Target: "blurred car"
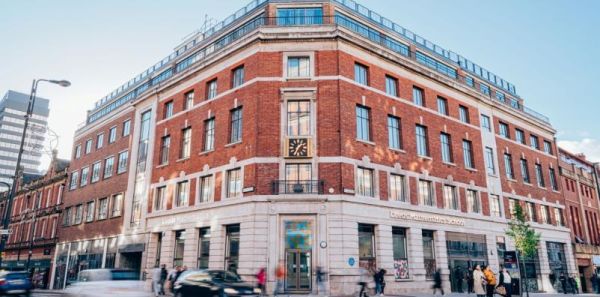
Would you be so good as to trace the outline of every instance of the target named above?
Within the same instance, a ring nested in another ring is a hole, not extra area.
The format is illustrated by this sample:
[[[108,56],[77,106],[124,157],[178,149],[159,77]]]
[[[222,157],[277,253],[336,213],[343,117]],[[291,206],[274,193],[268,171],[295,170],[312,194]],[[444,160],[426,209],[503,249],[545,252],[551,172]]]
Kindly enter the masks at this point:
[[[32,289],[32,285],[31,281],[27,272],[23,271],[2,271],[0,274],[0,296],[11,295],[22,295],[29,296]]]
[[[64,291],[64,296],[75,297],[75,296],[88,297],[146,297],[150,295],[145,289],[145,282],[140,280],[138,271],[126,269],[92,269],[79,272],[76,282],[71,283]]]
[[[174,289],[175,297],[190,297],[194,296],[219,297],[233,297],[242,296],[246,297],[255,296],[259,296],[261,292],[251,284],[242,281],[238,275],[224,270],[199,270],[197,271],[186,271],[178,278],[174,285]]]

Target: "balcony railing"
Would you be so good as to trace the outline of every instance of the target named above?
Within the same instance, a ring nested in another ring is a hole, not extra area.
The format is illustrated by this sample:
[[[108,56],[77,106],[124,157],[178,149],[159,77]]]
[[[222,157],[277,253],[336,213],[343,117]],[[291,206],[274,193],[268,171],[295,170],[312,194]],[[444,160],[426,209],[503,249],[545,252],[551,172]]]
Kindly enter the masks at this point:
[[[324,190],[324,181],[320,180],[311,180],[295,181],[281,180],[277,180],[272,182],[272,191],[274,195],[283,194],[323,194]]]

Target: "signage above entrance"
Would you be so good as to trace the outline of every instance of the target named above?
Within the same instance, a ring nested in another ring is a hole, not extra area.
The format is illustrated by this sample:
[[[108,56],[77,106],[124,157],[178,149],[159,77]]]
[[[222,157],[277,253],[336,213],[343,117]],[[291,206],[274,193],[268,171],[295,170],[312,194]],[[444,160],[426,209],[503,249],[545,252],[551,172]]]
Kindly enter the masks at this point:
[[[447,216],[439,215],[434,215],[419,213],[409,211],[395,210],[391,210],[390,213],[390,218],[403,220],[407,220],[424,222],[444,224],[462,226],[466,225],[464,219]]]

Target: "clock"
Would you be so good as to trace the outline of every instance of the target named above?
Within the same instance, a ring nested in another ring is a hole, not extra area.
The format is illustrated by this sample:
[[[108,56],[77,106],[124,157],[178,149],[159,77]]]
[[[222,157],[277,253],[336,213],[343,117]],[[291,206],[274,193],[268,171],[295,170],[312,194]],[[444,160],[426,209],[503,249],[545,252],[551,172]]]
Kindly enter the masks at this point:
[[[288,144],[287,148],[288,152],[288,157],[301,158],[305,157],[309,157],[309,140],[306,138],[293,138],[288,140]]]

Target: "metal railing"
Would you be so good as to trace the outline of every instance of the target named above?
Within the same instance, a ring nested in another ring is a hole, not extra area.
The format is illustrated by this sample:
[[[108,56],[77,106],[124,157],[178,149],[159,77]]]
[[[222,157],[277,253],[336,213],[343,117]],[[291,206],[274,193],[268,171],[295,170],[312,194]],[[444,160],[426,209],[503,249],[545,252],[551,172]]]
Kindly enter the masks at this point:
[[[324,180],[308,180],[296,181],[280,180],[276,180],[272,182],[272,191],[273,195],[284,194],[324,194]]]

